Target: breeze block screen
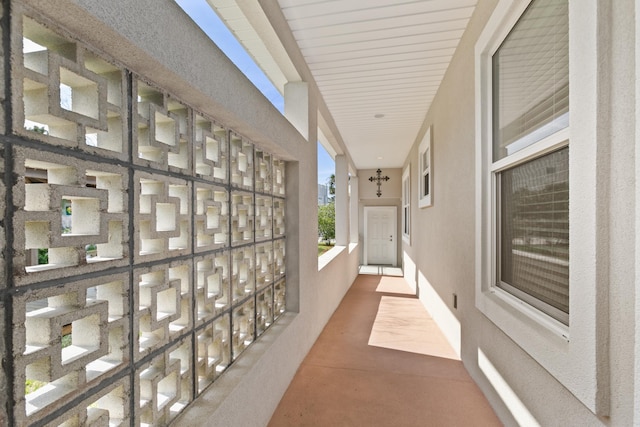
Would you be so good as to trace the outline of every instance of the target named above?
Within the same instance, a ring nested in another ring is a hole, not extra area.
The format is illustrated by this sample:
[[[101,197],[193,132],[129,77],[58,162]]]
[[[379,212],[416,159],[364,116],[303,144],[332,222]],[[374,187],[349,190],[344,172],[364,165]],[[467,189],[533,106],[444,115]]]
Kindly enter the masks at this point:
[[[3,280],[0,286],[1,303],[7,314],[0,324],[10,331],[9,356],[0,385],[6,388],[7,418],[10,425],[74,426],[79,425],[165,425],[211,384],[285,311],[286,276],[285,265],[285,162],[209,116],[193,109],[179,94],[171,94],[120,64],[117,58],[108,58],[14,1],[11,18],[11,51],[2,53],[11,56],[11,101],[0,145],[0,243]]]

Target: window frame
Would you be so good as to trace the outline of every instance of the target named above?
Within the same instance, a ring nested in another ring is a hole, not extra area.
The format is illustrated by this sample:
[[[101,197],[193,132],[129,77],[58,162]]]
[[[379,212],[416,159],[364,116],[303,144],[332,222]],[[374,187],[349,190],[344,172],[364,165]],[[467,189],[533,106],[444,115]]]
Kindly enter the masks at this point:
[[[593,195],[606,190],[598,179],[598,174],[606,173],[606,165],[598,164],[598,81],[601,77],[597,74],[600,51],[598,41],[600,16],[596,2],[569,2],[569,86],[582,89],[570,91],[570,128],[514,153],[511,158],[493,163],[492,57],[530,3],[537,0],[498,0],[497,5],[477,40],[475,48],[476,174],[476,192],[475,303],[477,308],[502,332],[595,414],[605,416],[609,414],[607,391],[609,386],[608,365],[609,356],[596,348],[606,345],[608,302],[605,280],[599,280],[607,269],[607,258],[595,256],[600,252],[599,245],[608,245],[598,231],[597,213],[607,209],[606,201]],[[497,210],[495,172],[561,148],[569,139],[580,142],[571,145],[569,158],[570,224],[570,326],[566,326],[503,290],[495,286],[496,220]]]
[[[490,285],[496,293],[506,293],[522,302],[519,306],[522,310],[532,310],[531,316],[549,316],[548,323],[559,333],[563,336],[569,337],[569,329],[565,323],[558,320],[535,305],[549,305],[532,296],[518,296],[519,293],[529,295],[520,290],[511,291],[499,286],[501,261],[500,234],[500,223],[499,212],[501,207],[500,202],[500,174],[531,161],[538,159],[564,148],[569,147],[569,128],[565,128],[529,146],[530,150],[520,156],[516,156],[519,152],[492,163],[491,168],[491,190],[493,203],[493,224],[492,233],[490,238],[493,244],[491,252],[491,280]],[[559,311],[550,306],[545,309],[552,311],[558,311],[557,317],[562,317]],[[501,282],[509,287],[514,287],[506,282]],[[535,304],[530,301],[537,300]]]
[[[403,171],[402,180],[402,237],[404,242],[411,245],[411,184],[410,165],[409,163]]]
[[[418,153],[418,202],[420,208],[424,208],[432,206],[433,182],[433,160],[432,137],[432,126],[429,126],[419,146]],[[425,186],[425,173],[428,175],[426,189]]]
[[[494,116],[495,110],[494,105],[496,94],[493,86],[496,80],[493,60],[528,8],[535,0],[526,1],[527,5],[512,23],[508,26],[508,30],[500,40],[499,44],[491,48],[489,71],[491,83],[490,99],[487,100],[491,109],[491,119],[490,138],[486,141],[490,146],[490,172],[493,218],[493,227],[490,239],[493,244],[491,252],[491,280],[489,284],[496,293],[504,292],[521,301],[523,310],[533,310],[532,316],[549,316],[548,320],[561,335],[568,337],[569,331],[567,326],[569,318],[562,315],[559,310],[555,309],[544,302],[516,288],[512,284],[502,281],[500,270],[502,265],[501,248],[501,218],[500,213],[502,205],[501,196],[502,174],[534,160],[540,159],[554,152],[569,146],[570,126],[564,128],[540,139],[511,154],[506,154],[497,160],[494,159],[495,153],[495,141],[494,134],[496,122]],[[530,129],[528,133],[521,135],[519,141],[547,127],[554,127],[555,120],[538,128]],[[555,320],[562,317],[562,321]],[[554,312],[554,317],[549,312]]]

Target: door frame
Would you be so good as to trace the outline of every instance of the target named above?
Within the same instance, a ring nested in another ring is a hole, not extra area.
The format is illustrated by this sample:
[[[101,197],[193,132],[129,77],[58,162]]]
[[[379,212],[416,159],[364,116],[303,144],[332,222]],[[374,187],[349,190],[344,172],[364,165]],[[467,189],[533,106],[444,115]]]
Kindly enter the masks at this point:
[[[363,265],[370,265],[368,259],[368,215],[373,211],[390,211],[392,214],[392,226],[394,242],[394,248],[392,257],[393,261],[392,266],[396,268],[397,264],[398,241],[397,236],[397,206],[364,206],[364,236]]]

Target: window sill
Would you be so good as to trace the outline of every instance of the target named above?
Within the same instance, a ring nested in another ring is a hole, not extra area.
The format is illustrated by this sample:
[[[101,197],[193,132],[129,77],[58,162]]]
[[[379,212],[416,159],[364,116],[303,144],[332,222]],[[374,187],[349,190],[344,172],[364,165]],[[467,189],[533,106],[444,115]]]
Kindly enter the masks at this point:
[[[484,314],[497,324],[501,323],[501,315],[496,313],[497,310],[511,313],[511,318],[502,325],[503,330],[515,328],[514,322],[519,323],[521,327],[530,328],[544,334],[557,341],[560,344],[569,342],[569,327],[564,325],[518,298],[498,288],[494,288],[483,293],[483,297],[489,299],[484,305]],[[515,331],[512,335],[519,335]]]
[[[431,207],[432,205],[431,197],[430,196],[420,199],[419,200],[419,208],[424,208]]]
[[[326,266],[341,253],[347,248],[344,246],[335,246],[335,247],[326,252],[319,257],[318,258],[318,271],[320,271]]]

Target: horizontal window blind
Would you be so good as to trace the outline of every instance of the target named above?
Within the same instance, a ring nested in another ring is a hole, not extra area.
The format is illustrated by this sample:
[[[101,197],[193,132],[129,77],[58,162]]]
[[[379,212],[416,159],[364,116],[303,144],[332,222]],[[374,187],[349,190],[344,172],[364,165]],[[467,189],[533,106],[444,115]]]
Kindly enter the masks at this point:
[[[569,113],[568,4],[567,0],[535,0],[527,9],[492,58],[493,62],[493,161],[497,161],[546,137],[569,125],[568,115]]]
[[[498,285],[508,291],[513,291],[521,298],[564,323],[568,323],[569,298],[569,147],[559,150],[500,173],[500,240],[500,279]]]

